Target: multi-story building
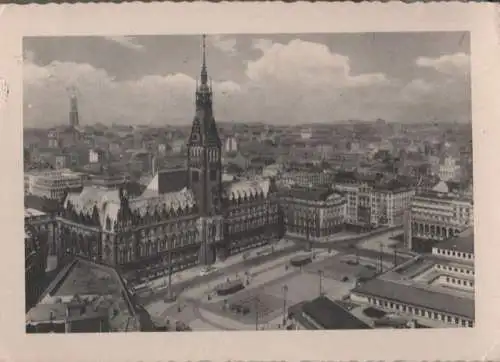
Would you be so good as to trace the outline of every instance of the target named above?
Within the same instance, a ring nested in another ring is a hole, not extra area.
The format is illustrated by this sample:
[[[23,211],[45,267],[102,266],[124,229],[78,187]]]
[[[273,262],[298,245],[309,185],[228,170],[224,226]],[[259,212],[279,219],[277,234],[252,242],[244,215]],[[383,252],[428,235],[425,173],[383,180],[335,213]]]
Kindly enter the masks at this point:
[[[103,149],[95,148],[90,150],[89,151],[89,163],[98,163],[103,162],[106,155],[106,153]]]
[[[52,199],[59,199],[63,197],[67,191],[81,190],[83,183],[81,175],[72,172],[68,170],[57,170],[55,171],[33,172],[25,173],[24,179],[25,189],[25,193]]]
[[[445,157],[442,161],[439,166],[438,175],[442,181],[458,180],[461,176],[461,167],[457,160],[453,157]]]
[[[274,183],[268,179],[254,180],[234,182],[228,185],[224,191],[223,201],[224,223],[224,238],[228,247],[228,253],[233,254],[251,248],[269,243],[272,240],[278,239],[282,234],[281,226],[282,224],[279,201]]]
[[[339,231],[343,230],[346,214],[346,202],[344,197],[330,189],[322,188],[310,189],[294,187],[280,192],[280,203],[282,208],[284,225],[287,235],[294,236],[311,240],[318,240],[326,238]]]
[[[314,168],[310,167],[312,168],[285,170],[280,176],[280,182],[287,184],[294,184],[294,185],[307,187],[312,186],[322,186],[331,184],[334,175],[331,173],[319,168]]]
[[[228,137],[224,142],[224,152],[227,153],[234,153],[239,151],[238,143],[235,137]]]
[[[412,198],[415,193],[415,189],[409,183],[399,179],[393,178],[387,179],[383,177],[374,176],[370,175],[364,176],[351,172],[340,172],[335,175],[334,188],[345,195],[347,201],[346,218],[347,224],[365,227],[380,226],[394,226],[403,225],[404,217],[404,212],[410,204]]]
[[[130,196],[125,187],[109,189],[92,186],[85,187],[81,193],[70,193],[65,200],[63,210],[57,218],[58,232],[57,244],[60,256],[71,255],[80,255],[92,260],[120,266],[122,270],[146,270],[152,273],[163,271],[169,263],[174,271],[200,263],[211,264],[218,258],[269,242],[280,234],[279,210],[272,181],[264,179],[226,183],[222,183],[221,143],[212,110],[212,90],[209,84],[204,56],[200,84],[196,92],[196,111],[187,145],[187,168],[159,172],[141,196]]]
[[[431,190],[423,191],[416,194],[411,203],[411,228],[412,236],[423,239],[436,240],[443,240],[455,235],[474,225],[473,212],[473,197],[464,193],[452,192],[446,182],[441,182]]]

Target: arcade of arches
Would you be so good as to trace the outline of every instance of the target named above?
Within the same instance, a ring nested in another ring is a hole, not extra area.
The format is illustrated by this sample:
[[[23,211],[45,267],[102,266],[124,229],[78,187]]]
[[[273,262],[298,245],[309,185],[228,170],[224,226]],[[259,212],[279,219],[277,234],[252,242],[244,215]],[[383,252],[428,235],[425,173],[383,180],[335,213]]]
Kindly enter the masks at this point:
[[[443,240],[455,236],[461,232],[460,230],[454,227],[445,226],[433,224],[425,223],[413,222],[411,225],[412,236],[426,239]]]

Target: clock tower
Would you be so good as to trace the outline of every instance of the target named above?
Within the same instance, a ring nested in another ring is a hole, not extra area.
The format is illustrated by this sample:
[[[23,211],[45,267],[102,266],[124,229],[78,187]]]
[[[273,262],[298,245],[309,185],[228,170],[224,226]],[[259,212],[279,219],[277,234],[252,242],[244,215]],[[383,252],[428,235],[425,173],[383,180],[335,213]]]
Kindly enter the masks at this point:
[[[202,63],[200,83],[196,91],[196,112],[193,120],[191,134],[187,145],[188,151],[188,183],[190,188],[194,193],[197,199],[200,213],[203,216],[208,216],[220,214],[222,186],[221,181],[222,176],[221,155],[221,143],[213,114],[212,99],[212,88],[208,81],[206,62],[206,54],[205,35],[203,35],[202,44]]]
[[[198,209],[200,214],[199,227],[202,237],[202,243],[199,256],[202,264],[210,264],[214,262],[216,245],[222,241],[222,217],[221,213],[222,179],[221,148],[221,143],[213,113],[212,100],[212,88],[208,81],[206,62],[206,35],[202,36],[202,62],[200,82],[196,90],[196,109],[191,132],[187,145],[188,151],[188,184],[197,199]]]

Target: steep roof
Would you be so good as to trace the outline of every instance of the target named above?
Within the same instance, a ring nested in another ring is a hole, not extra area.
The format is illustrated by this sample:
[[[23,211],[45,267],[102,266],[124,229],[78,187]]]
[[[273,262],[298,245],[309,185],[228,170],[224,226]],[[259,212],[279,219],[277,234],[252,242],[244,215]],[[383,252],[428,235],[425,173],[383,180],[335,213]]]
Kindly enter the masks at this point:
[[[305,314],[324,329],[330,330],[345,329],[372,329],[371,327],[353,315],[338,304],[332,301],[325,296],[321,296],[309,302],[305,303],[302,307],[302,312]]]
[[[167,193],[181,190],[187,186],[188,178],[187,169],[172,169],[168,170],[163,170],[158,172],[157,176],[151,181],[150,185],[154,185],[155,181],[157,186],[157,190],[159,194]]]
[[[151,319],[144,310],[136,304],[133,297],[128,290],[121,276],[114,268],[79,258],[75,258],[72,262],[65,266],[52,282],[42,295],[37,305],[27,312],[26,323],[36,324],[38,322],[46,322],[51,318],[62,319],[66,318],[66,307],[73,305],[83,307],[78,319],[90,319],[96,317],[107,317],[112,331],[150,330],[153,328]]]
[[[264,179],[260,180],[248,180],[232,182],[225,184],[224,194],[227,199],[232,200],[243,199],[241,198],[253,196],[254,197],[258,195],[268,196],[270,190],[271,182],[269,179]]]
[[[41,211],[49,213],[56,212],[58,211],[60,206],[58,200],[44,198],[33,195],[27,195],[24,199],[24,204],[25,208],[35,209]]]

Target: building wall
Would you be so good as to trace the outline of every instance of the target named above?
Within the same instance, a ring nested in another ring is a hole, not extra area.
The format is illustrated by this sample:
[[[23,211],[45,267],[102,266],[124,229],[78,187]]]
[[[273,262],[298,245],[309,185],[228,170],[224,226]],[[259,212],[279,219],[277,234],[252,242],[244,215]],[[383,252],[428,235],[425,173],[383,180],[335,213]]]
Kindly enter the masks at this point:
[[[290,197],[283,197],[281,202],[283,213],[284,226],[288,234],[313,239],[323,238],[343,230],[345,222],[347,209],[345,199],[341,199],[321,201],[304,200]]]
[[[472,199],[468,200],[459,196],[454,197],[449,195],[441,196],[438,194],[429,193],[428,195],[416,195],[411,203],[412,225],[412,232],[413,236],[425,239],[438,240],[442,240],[457,234],[467,228],[473,225],[473,206]]]
[[[317,186],[326,185],[330,184],[333,180],[333,174],[328,173],[321,171],[288,171],[281,174],[280,181],[287,183],[293,183],[299,186]]]
[[[346,223],[354,225],[365,225],[369,224],[373,225],[394,226],[403,225],[404,221],[404,213],[411,203],[412,198],[415,192],[412,188],[390,191],[392,190],[378,190],[364,184],[357,185],[349,184],[335,184],[335,189],[346,194],[347,205],[346,210]]]
[[[474,321],[468,318],[430,309],[399,302],[390,299],[373,297],[358,293],[351,293],[351,298],[353,302],[356,302],[370,305],[382,310],[405,315],[409,317],[416,317],[440,322],[451,326],[462,327],[474,327]]]
[[[252,200],[229,203],[225,210],[225,229],[224,238],[229,254],[232,254],[269,243],[272,240],[279,238],[281,221],[279,211],[279,205],[276,199],[272,196],[268,197],[260,197]]]
[[[32,194],[40,197],[44,197],[52,199],[58,199],[62,197],[67,190],[74,190],[82,187],[82,178],[77,176],[71,175],[61,172],[54,172],[35,176],[28,182],[28,184]]]
[[[432,254],[442,257],[444,257],[457,260],[458,261],[468,261],[470,262],[474,260],[474,254],[472,253],[458,251],[446,249],[444,249],[437,247],[433,247],[432,250]]]

